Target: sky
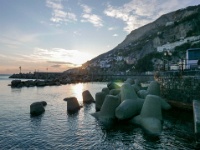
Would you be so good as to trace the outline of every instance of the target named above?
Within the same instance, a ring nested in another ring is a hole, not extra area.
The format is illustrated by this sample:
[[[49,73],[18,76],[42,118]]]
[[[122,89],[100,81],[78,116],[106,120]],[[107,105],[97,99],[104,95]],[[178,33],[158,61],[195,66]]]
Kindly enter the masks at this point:
[[[138,28],[153,21],[164,14],[179,9],[200,4],[200,0],[0,0],[0,74],[8,74],[19,73],[21,67],[22,74],[36,71],[61,72],[73,67],[78,67],[83,63],[101,54],[111,50],[124,40],[127,35],[133,30]]]

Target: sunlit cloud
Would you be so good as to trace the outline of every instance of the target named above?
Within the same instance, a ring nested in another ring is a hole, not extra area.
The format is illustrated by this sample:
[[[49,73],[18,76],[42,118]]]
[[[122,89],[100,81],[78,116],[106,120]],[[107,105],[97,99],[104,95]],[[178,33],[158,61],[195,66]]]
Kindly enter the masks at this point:
[[[83,11],[82,18],[84,19],[81,19],[81,22],[88,22],[92,24],[96,27],[102,27],[103,25],[103,21],[100,16],[97,15],[92,13],[92,8],[91,8],[88,6],[83,4],[79,5],[82,7]]]
[[[123,21],[125,22],[126,26],[124,27],[124,31],[128,32],[128,33],[135,29],[153,21],[163,14],[170,12],[177,9],[183,8],[189,5],[190,1],[174,0],[162,1],[162,2],[159,0],[144,0],[140,1],[136,0],[131,0],[131,1],[127,3],[122,6],[117,7],[112,5],[108,3],[106,9],[104,10],[104,14],[108,15],[107,16],[122,20]]]
[[[76,15],[73,13],[68,11],[68,12],[64,10],[64,6],[62,5],[62,1],[60,0],[46,0],[46,6],[52,9],[52,16],[50,20],[51,21],[54,23],[56,23],[56,25],[59,25],[63,23],[72,22],[77,21]]]
[[[66,62],[56,61],[46,61],[49,63],[57,64],[61,64],[74,65],[74,64],[70,62]]]
[[[68,50],[60,48],[45,49],[39,48],[35,48],[33,57],[47,62],[53,62],[57,64],[60,62],[60,64],[64,64],[64,63],[69,65],[71,62],[71,64],[80,65],[90,59],[94,57],[93,56],[89,54],[81,52],[82,51],[74,50]]]
[[[6,55],[0,54],[0,57],[5,58],[6,58]]]
[[[59,68],[62,66],[60,65],[53,65],[50,67]]]

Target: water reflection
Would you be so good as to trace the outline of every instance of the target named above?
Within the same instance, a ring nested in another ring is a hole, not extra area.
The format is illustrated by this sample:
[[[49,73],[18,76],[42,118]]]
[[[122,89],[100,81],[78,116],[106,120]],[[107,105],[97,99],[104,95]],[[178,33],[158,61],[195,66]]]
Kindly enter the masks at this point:
[[[73,91],[73,93],[76,95],[74,95],[77,99],[80,105],[84,104],[83,103],[82,93],[83,91],[83,83],[80,83],[76,84],[72,87]]]

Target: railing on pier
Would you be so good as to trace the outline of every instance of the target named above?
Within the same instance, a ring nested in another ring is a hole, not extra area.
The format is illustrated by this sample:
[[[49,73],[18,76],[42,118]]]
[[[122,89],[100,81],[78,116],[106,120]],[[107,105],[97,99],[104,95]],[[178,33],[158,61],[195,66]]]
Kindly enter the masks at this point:
[[[191,104],[194,99],[200,100],[200,77],[198,76],[163,76],[159,78],[159,79],[161,83],[161,92],[163,97],[169,100],[174,100],[186,103],[190,103]]]

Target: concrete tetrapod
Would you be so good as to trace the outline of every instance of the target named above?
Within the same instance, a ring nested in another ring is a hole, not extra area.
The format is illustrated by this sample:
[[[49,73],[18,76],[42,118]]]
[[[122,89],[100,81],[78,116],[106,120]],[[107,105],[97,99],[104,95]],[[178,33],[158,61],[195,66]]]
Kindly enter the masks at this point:
[[[132,85],[136,93],[141,89],[140,83],[138,79],[135,79],[135,83]]]
[[[116,119],[115,114],[115,110],[118,106],[120,103],[119,98],[117,96],[107,95],[102,106],[100,111],[95,113],[92,113],[91,115],[98,119],[103,125],[107,125],[111,123],[114,123],[112,122]]]
[[[97,92],[95,95],[95,105],[96,111],[99,111],[101,108],[106,96],[106,93],[104,92]]]
[[[120,87],[120,86],[113,82],[109,82],[107,85],[108,89],[110,90],[115,89],[119,89]]]
[[[152,81],[147,89],[148,90],[139,90],[138,92],[138,96],[141,98],[146,98],[146,97],[148,94],[160,96],[160,84],[156,81]]]
[[[103,91],[106,95],[110,93],[109,92],[110,90],[106,87],[102,89],[102,93]]]
[[[83,100],[83,103],[89,103],[87,104],[94,102],[95,102],[94,99],[91,94],[88,90],[84,91],[82,93]]]
[[[141,111],[140,115],[137,116],[130,120],[131,123],[140,125],[144,130],[147,133],[151,135],[158,136],[159,136],[162,130],[162,117],[161,98],[159,96],[153,95],[148,95],[146,98]]]
[[[121,102],[122,102],[127,99],[137,99],[138,97],[133,87],[134,86],[132,86],[128,83],[124,83],[121,87],[120,96],[121,94]]]
[[[124,83],[128,83],[132,85],[132,84],[136,83],[135,82],[134,78],[127,78],[125,82],[124,80]]]
[[[134,99],[129,99],[125,100],[116,108],[115,113],[116,117],[120,120],[128,119],[133,117],[134,116],[138,115],[140,112],[144,102],[144,99],[136,98],[138,99],[132,100]]]
[[[78,111],[81,107],[78,102],[77,98],[75,97],[67,97],[69,98],[65,98],[64,101],[67,101],[67,109],[68,113],[74,113]]]
[[[112,89],[111,91],[110,89],[109,95],[114,95],[115,96],[119,94],[120,93],[120,89]]]

